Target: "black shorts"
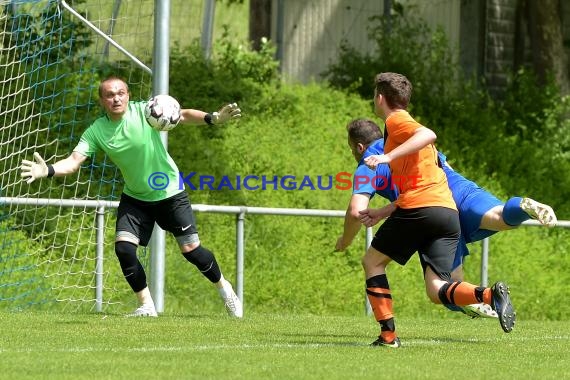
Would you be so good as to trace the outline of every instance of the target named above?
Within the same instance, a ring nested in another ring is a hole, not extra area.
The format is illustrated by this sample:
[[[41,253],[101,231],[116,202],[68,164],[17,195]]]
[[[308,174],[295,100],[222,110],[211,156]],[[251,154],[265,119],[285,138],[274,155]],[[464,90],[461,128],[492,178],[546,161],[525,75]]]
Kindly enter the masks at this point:
[[[401,265],[405,265],[414,253],[418,251],[424,274],[428,264],[439,277],[449,281],[460,234],[460,223],[457,211],[443,207],[421,207],[423,208],[405,209],[397,208],[392,214],[379,228],[372,241],[371,246],[380,252],[386,255]]]
[[[125,232],[133,235],[138,238],[140,246],[147,246],[153,230],[155,221],[163,230],[170,232],[176,237],[180,237],[198,234],[192,209],[186,192],[182,192],[171,197],[161,201],[151,202],[139,200],[122,193],[117,213],[116,229],[117,235]]]

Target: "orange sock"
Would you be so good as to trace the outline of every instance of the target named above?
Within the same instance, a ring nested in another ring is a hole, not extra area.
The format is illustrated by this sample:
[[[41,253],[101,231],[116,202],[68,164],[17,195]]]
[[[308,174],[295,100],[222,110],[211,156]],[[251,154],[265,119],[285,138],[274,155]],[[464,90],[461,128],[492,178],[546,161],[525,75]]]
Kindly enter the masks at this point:
[[[483,302],[489,305],[493,304],[492,303],[492,293],[491,288],[485,288],[483,292]]]
[[[452,304],[460,306],[483,302],[489,304],[491,303],[491,289],[477,286],[466,282],[455,282],[444,285],[440,290],[440,298],[443,303]],[[442,298],[443,295],[446,298]]]
[[[366,290],[368,299],[372,308],[375,317],[377,321],[385,320],[393,317],[392,308],[392,302],[391,293],[390,289],[372,287],[368,287]]]
[[[375,318],[379,323],[381,327],[381,335],[385,342],[392,342],[396,338],[395,327],[393,316],[392,299],[391,292],[388,284],[386,274],[375,276],[366,281],[367,286],[366,290],[368,299],[372,308]]]

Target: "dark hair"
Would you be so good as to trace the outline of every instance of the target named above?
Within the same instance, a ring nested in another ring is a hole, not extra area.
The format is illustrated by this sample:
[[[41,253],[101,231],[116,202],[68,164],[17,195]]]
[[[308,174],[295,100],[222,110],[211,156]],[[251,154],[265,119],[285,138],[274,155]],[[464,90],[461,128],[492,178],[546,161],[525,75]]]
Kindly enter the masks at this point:
[[[99,97],[102,97],[102,88],[104,83],[109,81],[116,80],[122,81],[126,85],[127,91],[129,90],[127,82],[122,78],[118,76],[112,75],[111,75],[101,80],[98,91]]]
[[[412,93],[412,84],[404,75],[390,72],[386,72],[376,75],[375,80],[375,85],[376,95],[381,94],[385,99],[388,106],[392,109],[398,108],[403,109],[407,109]]]
[[[348,133],[349,140],[355,144],[360,143],[364,145],[368,145],[374,141],[384,137],[378,125],[372,121],[368,119],[355,119],[347,124],[346,128]]]

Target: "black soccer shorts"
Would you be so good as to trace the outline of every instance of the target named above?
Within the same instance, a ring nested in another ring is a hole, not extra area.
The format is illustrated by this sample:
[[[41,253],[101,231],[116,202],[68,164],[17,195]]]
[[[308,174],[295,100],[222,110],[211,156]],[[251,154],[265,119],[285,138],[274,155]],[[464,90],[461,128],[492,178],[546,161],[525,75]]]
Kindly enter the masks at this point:
[[[186,192],[182,192],[164,200],[154,202],[142,201],[122,193],[117,213],[116,229],[117,235],[122,232],[126,232],[133,235],[139,239],[139,245],[143,246],[147,246],[153,230],[155,222],[164,230],[172,233],[177,238],[198,234],[192,208]]]
[[[449,281],[460,234],[460,225],[457,211],[446,207],[421,207],[423,208],[405,209],[397,208],[392,214],[379,228],[372,241],[371,246],[380,252],[386,255],[401,265],[405,265],[415,252],[419,253],[424,275],[428,264],[439,277]]]

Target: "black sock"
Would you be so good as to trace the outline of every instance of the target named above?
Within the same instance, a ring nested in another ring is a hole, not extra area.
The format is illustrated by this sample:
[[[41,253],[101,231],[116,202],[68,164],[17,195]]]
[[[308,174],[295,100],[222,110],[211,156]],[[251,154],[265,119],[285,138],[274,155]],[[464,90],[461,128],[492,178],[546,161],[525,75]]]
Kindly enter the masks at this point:
[[[212,252],[206,248],[200,245],[199,247],[190,252],[184,252],[183,255],[188,261],[196,266],[205,277],[209,279],[212,283],[216,283],[220,281],[221,277],[221,271],[219,267],[216,259]]]

